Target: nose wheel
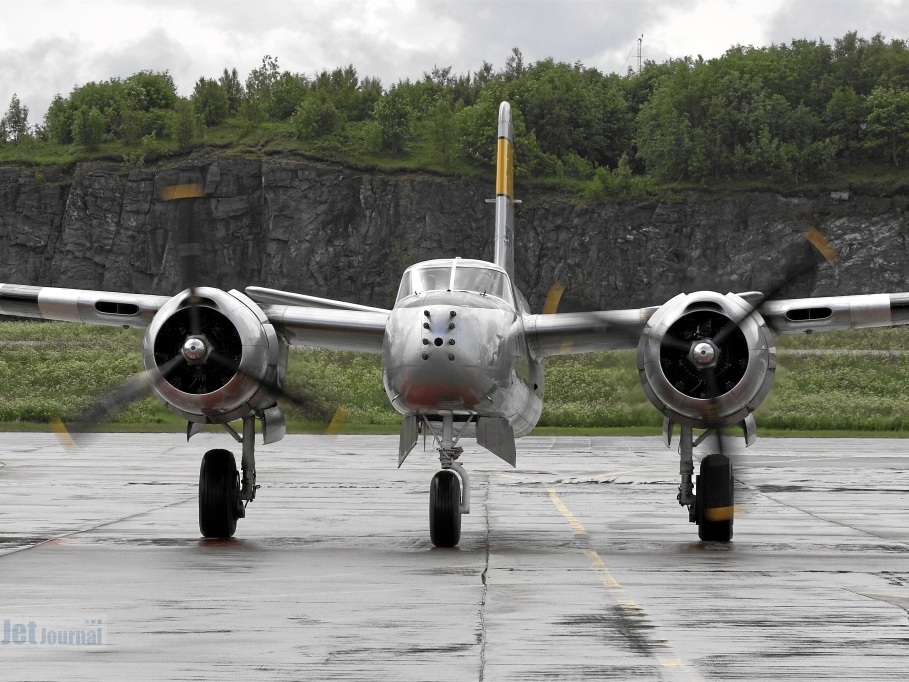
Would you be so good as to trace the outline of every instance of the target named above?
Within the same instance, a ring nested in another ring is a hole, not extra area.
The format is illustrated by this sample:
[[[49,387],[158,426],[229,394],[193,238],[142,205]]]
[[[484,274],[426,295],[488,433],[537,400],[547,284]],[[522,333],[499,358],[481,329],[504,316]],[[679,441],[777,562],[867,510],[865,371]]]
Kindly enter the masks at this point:
[[[443,470],[436,473],[431,480],[430,489],[430,502],[429,517],[431,542],[438,547],[453,547],[457,545],[460,539],[461,525],[461,488],[458,476],[452,470]]]
[[[463,424],[459,433],[454,435],[454,417],[452,413],[439,411],[442,421],[441,437],[431,423],[424,415],[423,422],[426,428],[432,433],[438,449],[442,470],[435,474],[430,483],[430,502],[429,517],[431,542],[437,547],[454,547],[459,543],[461,531],[461,515],[470,513],[470,479],[464,468],[457,460],[464,450],[456,444],[473,417]]]

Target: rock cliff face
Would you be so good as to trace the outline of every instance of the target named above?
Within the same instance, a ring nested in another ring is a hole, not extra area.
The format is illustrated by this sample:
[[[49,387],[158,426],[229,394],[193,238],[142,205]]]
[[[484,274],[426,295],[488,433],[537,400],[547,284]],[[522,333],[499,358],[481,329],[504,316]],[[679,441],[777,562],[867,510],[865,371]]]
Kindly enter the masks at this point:
[[[0,168],[0,282],[166,294],[179,289],[177,269],[175,203],[160,200],[164,186],[193,182],[203,185],[206,197],[195,202],[195,226],[204,243],[202,282],[226,289],[255,284],[390,308],[404,266],[427,258],[456,256],[492,259],[494,208],[483,200],[492,196],[492,186],[421,174],[389,175],[296,158],[244,160],[211,157],[186,159],[175,169],[122,171],[116,164],[85,164],[69,179],[57,169]],[[909,290],[909,253],[905,197],[790,197],[758,192],[720,195],[691,192],[676,201],[579,206],[558,197],[528,196],[517,187],[524,202],[516,212],[517,284],[537,310],[554,282],[568,286],[562,310],[631,307],[661,303],[679,292],[706,289],[741,291],[770,289],[784,273],[798,271],[781,296],[825,295]],[[841,254],[837,265],[823,263],[801,235],[812,226],[820,229]]]

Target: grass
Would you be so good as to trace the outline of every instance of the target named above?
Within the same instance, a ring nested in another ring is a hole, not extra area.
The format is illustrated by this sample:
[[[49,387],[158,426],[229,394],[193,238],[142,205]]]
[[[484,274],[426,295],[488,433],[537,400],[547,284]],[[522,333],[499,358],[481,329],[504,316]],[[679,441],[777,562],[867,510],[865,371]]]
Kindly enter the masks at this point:
[[[853,331],[779,338],[779,364],[774,389],[755,414],[761,435],[878,435],[903,437],[909,433],[909,352],[870,354],[866,351],[909,351],[909,334],[903,329]],[[0,322],[0,430],[47,430],[53,417],[76,415],[121,382],[141,370],[141,333],[131,330],[66,323]],[[659,434],[663,418],[646,399],[640,387],[633,350],[555,358],[547,361],[547,395],[537,434],[616,435]],[[307,349],[291,351],[287,385],[296,393],[308,397],[314,407],[308,414],[290,406],[287,411],[290,432],[325,433],[330,416],[342,405],[348,413],[343,428],[345,433],[396,434],[400,417],[389,405],[382,384],[381,359],[375,355]],[[104,430],[131,431],[183,431],[186,423],[149,396],[124,409]],[[817,351],[809,355],[791,351]]]

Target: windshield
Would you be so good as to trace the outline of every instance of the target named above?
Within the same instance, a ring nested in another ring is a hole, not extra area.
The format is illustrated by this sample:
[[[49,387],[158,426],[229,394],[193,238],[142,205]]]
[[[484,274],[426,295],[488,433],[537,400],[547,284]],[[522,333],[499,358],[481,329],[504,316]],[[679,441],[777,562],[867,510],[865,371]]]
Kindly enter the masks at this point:
[[[508,279],[504,273],[495,269],[469,265],[461,265],[456,262],[450,267],[433,266],[413,269],[405,273],[398,294],[398,299],[414,294],[437,290],[471,291],[500,298],[514,305]],[[452,282],[452,267],[454,270],[454,277]]]

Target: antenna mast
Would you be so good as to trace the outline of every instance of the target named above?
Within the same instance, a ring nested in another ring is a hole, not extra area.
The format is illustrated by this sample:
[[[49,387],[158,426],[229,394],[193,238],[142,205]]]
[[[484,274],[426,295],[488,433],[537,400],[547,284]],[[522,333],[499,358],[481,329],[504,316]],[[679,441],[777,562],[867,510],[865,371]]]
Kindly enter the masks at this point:
[[[637,72],[639,76],[641,74],[642,66],[642,49],[643,33],[637,41],[638,45],[637,60],[637,66],[638,64]]]

